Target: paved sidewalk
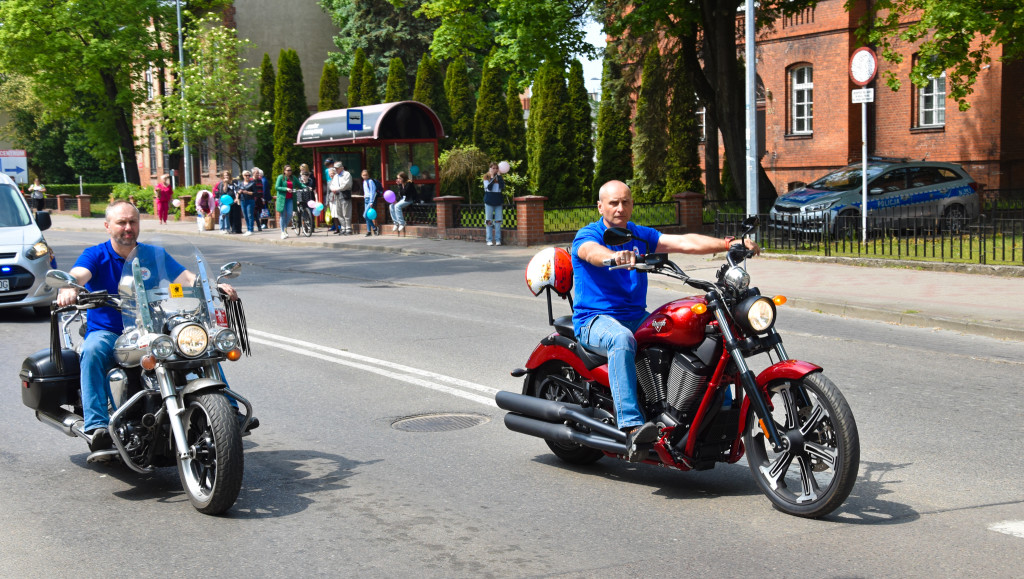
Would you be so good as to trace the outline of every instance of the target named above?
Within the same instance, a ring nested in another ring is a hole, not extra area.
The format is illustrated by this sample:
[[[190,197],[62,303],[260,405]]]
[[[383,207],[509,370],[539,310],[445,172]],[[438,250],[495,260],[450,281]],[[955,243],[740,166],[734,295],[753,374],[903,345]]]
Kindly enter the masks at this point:
[[[1024,268],[1008,266],[997,267],[936,265],[905,261],[876,267],[853,261],[792,259],[785,256],[769,255],[747,262],[752,281],[767,295],[786,295],[789,306],[826,313],[914,326],[937,328],[1009,340],[1024,341]],[[520,259],[523,267],[540,248],[511,246],[489,247],[477,242],[399,237],[388,231],[383,236],[366,237],[361,234],[346,236],[326,235],[326,229],[320,229],[311,237],[292,237],[282,240],[277,229],[251,235],[221,235],[218,231],[203,232],[202,236],[213,236],[234,242],[377,251],[415,255],[427,254],[479,259],[489,256]],[[711,280],[723,257],[675,255],[672,259],[693,276]],[[103,219],[83,219],[66,215],[52,215],[54,230],[103,232]],[[154,220],[143,219],[143,239],[155,233],[198,235],[195,222],[159,224]],[[651,284],[677,286],[677,282],[661,277],[651,277]]]

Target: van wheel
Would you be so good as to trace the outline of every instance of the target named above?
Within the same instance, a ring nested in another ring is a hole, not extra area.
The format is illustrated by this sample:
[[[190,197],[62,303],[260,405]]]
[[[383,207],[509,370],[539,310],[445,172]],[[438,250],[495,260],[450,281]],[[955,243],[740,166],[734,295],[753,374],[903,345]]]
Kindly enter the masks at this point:
[[[859,212],[850,210],[840,213],[837,217],[834,223],[834,236],[837,241],[845,240],[850,241],[856,241],[859,225]]]
[[[942,230],[951,234],[956,235],[963,233],[967,226],[968,221],[966,211],[963,205],[955,204],[948,207],[943,214],[941,226]]]

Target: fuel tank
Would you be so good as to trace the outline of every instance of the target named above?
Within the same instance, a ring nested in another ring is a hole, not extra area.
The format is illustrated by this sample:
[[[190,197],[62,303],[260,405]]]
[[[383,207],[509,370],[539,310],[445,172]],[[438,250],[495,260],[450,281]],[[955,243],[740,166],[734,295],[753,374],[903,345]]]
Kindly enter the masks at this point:
[[[695,347],[705,340],[705,326],[715,318],[710,312],[696,314],[690,308],[697,304],[706,304],[706,299],[702,296],[693,296],[672,301],[663,305],[650,314],[637,330],[635,336],[640,349],[655,345],[665,345],[679,347]]]

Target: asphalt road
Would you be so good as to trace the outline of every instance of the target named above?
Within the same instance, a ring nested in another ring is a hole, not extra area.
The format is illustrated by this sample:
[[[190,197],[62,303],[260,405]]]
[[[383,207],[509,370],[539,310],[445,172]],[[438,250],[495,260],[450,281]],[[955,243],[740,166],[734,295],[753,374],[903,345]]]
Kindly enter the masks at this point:
[[[21,403],[16,375],[23,357],[47,344],[48,326],[25,311],[0,310],[0,372],[10,386],[0,390],[0,576],[22,577],[139,575],[433,577],[521,576],[618,577],[699,573],[716,576],[955,576],[1016,577],[1024,560],[1023,458],[1024,424],[1020,395],[1021,343],[854,320],[783,308],[779,326],[791,355],[822,365],[848,399],[858,422],[862,444],[860,477],[847,503],[826,520],[806,521],[774,511],[742,464],[688,473],[606,459],[584,469],[562,464],[541,441],[505,430],[492,396],[497,389],[518,390],[520,382],[508,376],[547,331],[544,299],[531,297],[523,281],[523,264],[490,253],[479,260],[259,246],[204,236],[202,248],[212,263],[241,260],[244,274],[233,282],[243,297],[254,342],[254,356],[226,366],[231,385],[252,400],[264,426],[245,439],[246,475],[239,501],[225,517],[204,517],[190,507],[173,468],[144,476],[116,467],[85,464],[86,445],[38,422]],[[73,255],[102,236],[54,231],[47,236],[62,255]],[[427,424],[450,425],[458,418],[479,424],[465,429],[423,432],[398,429],[423,424],[423,414]],[[668,301],[673,294],[654,288],[650,302]]]

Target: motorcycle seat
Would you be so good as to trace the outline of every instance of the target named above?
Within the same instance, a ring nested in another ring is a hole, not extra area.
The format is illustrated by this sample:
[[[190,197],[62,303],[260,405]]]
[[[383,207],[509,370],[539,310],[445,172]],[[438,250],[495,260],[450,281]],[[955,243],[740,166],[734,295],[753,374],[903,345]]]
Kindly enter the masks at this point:
[[[575,339],[574,329],[571,315],[567,315],[554,319],[553,326],[558,334],[568,338]]]

